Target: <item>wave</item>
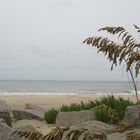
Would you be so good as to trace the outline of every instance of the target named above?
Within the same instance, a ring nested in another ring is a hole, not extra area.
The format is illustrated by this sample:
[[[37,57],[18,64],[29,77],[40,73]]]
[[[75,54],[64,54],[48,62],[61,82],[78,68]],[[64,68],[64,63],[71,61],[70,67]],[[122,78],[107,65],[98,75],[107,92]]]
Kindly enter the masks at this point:
[[[79,93],[56,93],[42,92],[15,92],[11,91],[13,92],[0,92],[0,96],[21,96],[25,95],[23,96],[30,95],[36,96],[39,95],[76,95]]]
[[[128,91],[118,92],[88,92],[74,93],[64,92],[66,93],[62,92],[61,93],[59,92],[32,92],[18,91],[7,91],[3,92],[5,91],[0,91],[0,96],[21,96],[25,95],[23,96],[30,95],[34,96],[45,95],[80,95],[84,94],[89,95],[93,94],[96,95],[122,95],[131,94],[135,94],[135,91],[131,90],[126,90]],[[138,91],[138,94],[140,94],[140,91]]]

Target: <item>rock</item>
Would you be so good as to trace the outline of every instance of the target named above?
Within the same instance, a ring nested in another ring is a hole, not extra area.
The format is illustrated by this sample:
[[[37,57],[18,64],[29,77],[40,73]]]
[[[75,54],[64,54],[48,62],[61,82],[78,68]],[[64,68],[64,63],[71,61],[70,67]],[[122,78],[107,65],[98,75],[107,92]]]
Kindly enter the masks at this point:
[[[21,120],[25,119],[29,120],[33,119],[41,121],[44,120],[44,114],[46,111],[46,110],[38,106],[30,104],[25,104],[25,108],[26,109],[22,108],[13,109],[14,116],[16,120]]]
[[[16,135],[12,136],[11,135],[14,130],[6,124],[2,122],[0,122],[0,140],[26,140],[24,138],[20,138],[20,137]]]
[[[20,126],[14,127],[14,130],[17,131],[26,131],[24,130],[29,131],[36,131],[36,130],[33,126],[29,125],[23,125],[25,126]]]
[[[80,127],[93,130],[103,131],[105,134],[109,134],[115,132],[116,128],[115,126],[106,124],[106,123],[94,120],[90,121],[89,121],[82,123],[81,123],[75,126]]]
[[[57,126],[64,125],[73,125],[88,121],[93,120],[97,119],[96,118],[95,114],[95,110],[93,109],[91,110],[85,110],[77,112],[76,111],[70,112],[59,112],[56,118],[56,124]]]
[[[36,110],[28,109],[14,109],[13,111],[15,119],[18,120],[26,119],[29,120],[33,119],[41,121],[44,119],[44,114],[41,112]]]
[[[131,105],[133,106],[128,106],[125,111],[124,116],[124,121],[132,124],[133,125],[140,126],[140,105]]]
[[[50,131],[52,127],[51,125],[48,126],[45,121],[31,120],[18,120],[20,121],[16,121],[16,123],[13,123],[13,127],[16,128],[20,127],[18,126],[22,127],[31,126],[32,127],[31,130],[33,128],[39,132],[44,133],[42,134],[46,134],[49,130]],[[30,127],[29,128],[30,130]]]
[[[48,110],[46,110],[43,108],[39,106],[31,104],[25,104],[25,109],[31,110],[35,110],[33,111],[38,112],[44,119],[44,113]]]
[[[0,118],[0,122],[6,123],[4,119],[2,118]]]
[[[126,140],[126,135],[121,133],[114,133],[107,135],[107,140]]]
[[[0,101],[0,118],[3,118],[8,125],[11,126],[12,125],[12,121],[10,113],[10,109],[5,101],[1,100]]]
[[[0,140],[7,140],[12,131],[12,127],[11,129],[9,126],[2,122],[0,122]]]
[[[39,106],[27,103],[25,105],[25,109],[30,109],[39,111],[44,113],[44,112],[48,111],[43,108]]]

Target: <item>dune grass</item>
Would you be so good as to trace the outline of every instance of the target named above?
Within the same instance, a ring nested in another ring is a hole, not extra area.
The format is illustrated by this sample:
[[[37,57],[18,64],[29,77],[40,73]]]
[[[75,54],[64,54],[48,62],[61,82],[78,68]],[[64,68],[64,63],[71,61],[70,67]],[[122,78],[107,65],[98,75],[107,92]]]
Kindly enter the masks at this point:
[[[91,101],[93,100],[91,100],[86,103],[82,102],[78,104],[77,103],[73,103],[69,105],[63,105],[58,109],[51,108],[48,112],[45,112],[44,117],[47,123],[55,123],[55,121],[56,117],[59,112],[69,112],[74,111],[89,110],[95,107],[96,107],[96,116],[98,120],[108,123],[116,123],[121,120],[122,120],[124,116],[124,112],[127,106],[133,105],[134,103],[129,100],[126,100],[120,97],[118,98],[116,98],[112,95],[108,95],[110,96],[104,96],[97,100]],[[111,116],[110,113],[113,112],[114,116]],[[103,106],[105,107],[100,107]]]
[[[55,123],[56,117],[59,111],[60,110],[58,110],[54,108],[51,109],[44,113],[44,117],[45,121],[49,124],[51,124]]]

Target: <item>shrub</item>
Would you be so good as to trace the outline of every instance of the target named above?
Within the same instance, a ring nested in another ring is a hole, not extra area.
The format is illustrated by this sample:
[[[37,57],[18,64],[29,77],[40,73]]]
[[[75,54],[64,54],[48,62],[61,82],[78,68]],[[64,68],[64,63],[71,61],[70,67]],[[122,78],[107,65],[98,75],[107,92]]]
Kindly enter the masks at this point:
[[[56,117],[59,111],[56,109],[53,108],[44,113],[44,117],[45,121],[49,124],[55,123]]]
[[[123,120],[124,114],[124,112],[127,106],[133,105],[133,102],[129,101],[131,100],[126,100],[120,97],[118,98],[116,98],[112,95],[107,96],[105,98],[105,96],[101,98],[100,99],[95,101],[95,106],[103,105],[103,104],[108,106],[115,110],[118,114],[121,121],[122,118]]]
[[[127,99],[128,100],[126,100],[122,98],[119,98],[116,102],[116,104],[114,108],[118,113],[121,121],[123,119],[125,110],[127,106],[134,105],[132,104],[134,103]]]
[[[119,115],[117,111],[113,109],[109,106],[102,104],[104,105],[100,105],[96,107],[96,116],[98,120],[106,123],[115,123],[113,124],[118,123],[119,119]]]

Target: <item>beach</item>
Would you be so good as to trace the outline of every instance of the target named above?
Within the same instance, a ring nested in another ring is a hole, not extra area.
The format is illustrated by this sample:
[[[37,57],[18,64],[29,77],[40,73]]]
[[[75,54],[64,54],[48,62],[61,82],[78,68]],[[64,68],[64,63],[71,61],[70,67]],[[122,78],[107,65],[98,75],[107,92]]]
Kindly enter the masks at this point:
[[[80,103],[81,101],[83,102],[87,102],[90,100],[95,100],[100,98],[103,96],[114,95],[116,98],[121,97],[125,99],[130,99],[130,100],[135,102],[136,100],[135,94],[130,93],[110,94],[82,94],[68,93],[70,94],[64,93],[55,94],[57,93],[52,94],[46,93],[46,95],[44,95],[45,93],[43,95],[39,95],[37,92],[36,95],[25,95],[21,94],[17,95],[18,94],[12,95],[2,95],[0,96],[0,100],[3,100],[7,102],[7,103],[11,108],[12,109],[25,108],[25,104],[30,104],[39,106],[47,110],[53,107],[55,108],[59,108],[62,105],[68,105],[72,103]],[[31,120],[27,120],[23,119],[23,120],[14,121],[12,122],[12,126],[13,128],[20,127],[29,126],[29,125],[33,127],[37,130],[43,134],[48,134],[54,126],[55,125],[50,125],[45,122],[46,121]]]
[[[26,103],[28,103],[40,106],[46,109],[48,109],[54,107],[60,107],[62,105],[68,105],[72,103],[80,103],[81,101],[84,102],[88,102],[90,100],[95,100],[101,98],[103,96],[114,95],[116,97],[121,97],[125,99],[130,99],[130,100],[135,102],[136,100],[135,94],[131,93],[127,93],[107,94],[82,94],[68,93],[70,94],[65,93],[53,94],[46,93],[46,95],[43,94],[43,95],[36,94],[36,95],[3,95],[0,96],[0,100],[4,100],[13,108],[20,107],[24,107]]]

